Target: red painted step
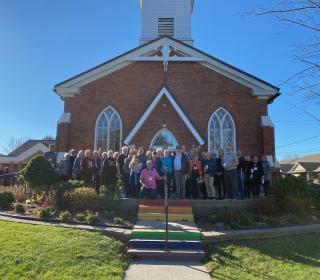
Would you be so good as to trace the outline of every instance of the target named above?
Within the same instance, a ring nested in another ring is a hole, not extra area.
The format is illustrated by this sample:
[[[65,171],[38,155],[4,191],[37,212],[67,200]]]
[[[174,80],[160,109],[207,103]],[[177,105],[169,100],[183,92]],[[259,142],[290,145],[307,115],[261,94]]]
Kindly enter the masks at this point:
[[[164,200],[140,200],[139,203],[140,205],[151,206],[163,206],[164,204]],[[178,200],[168,200],[169,206],[192,206],[192,203],[190,201]]]

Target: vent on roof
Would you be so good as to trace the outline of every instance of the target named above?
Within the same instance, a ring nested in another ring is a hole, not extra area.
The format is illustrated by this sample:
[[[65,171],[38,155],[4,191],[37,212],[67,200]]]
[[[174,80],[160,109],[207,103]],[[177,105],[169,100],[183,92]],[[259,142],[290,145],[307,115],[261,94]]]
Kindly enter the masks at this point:
[[[158,18],[158,37],[165,36],[165,35],[169,36],[174,37],[174,18]]]

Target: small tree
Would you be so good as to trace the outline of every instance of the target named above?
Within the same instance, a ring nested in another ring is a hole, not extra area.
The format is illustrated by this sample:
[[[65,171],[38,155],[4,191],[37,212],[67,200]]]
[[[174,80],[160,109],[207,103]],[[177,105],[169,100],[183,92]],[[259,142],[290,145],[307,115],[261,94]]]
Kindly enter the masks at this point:
[[[38,156],[29,161],[25,168],[21,172],[21,179],[28,187],[37,192],[46,191],[52,190],[52,188],[60,179],[58,174],[53,168],[49,162],[42,156]]]

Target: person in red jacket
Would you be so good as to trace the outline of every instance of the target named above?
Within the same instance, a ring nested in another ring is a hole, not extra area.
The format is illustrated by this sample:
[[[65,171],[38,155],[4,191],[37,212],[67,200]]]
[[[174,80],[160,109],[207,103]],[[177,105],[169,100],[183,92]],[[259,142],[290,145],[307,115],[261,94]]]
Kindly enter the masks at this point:
[[[193,199],[195,199],[199,198],[200,183],[203,181],[203,177],[201,161],[199,159],[199,155],[194,153],[192,152],[194,151],[190,151],[190,157],[191,159],[189,161],[189,182],[192,195]]]

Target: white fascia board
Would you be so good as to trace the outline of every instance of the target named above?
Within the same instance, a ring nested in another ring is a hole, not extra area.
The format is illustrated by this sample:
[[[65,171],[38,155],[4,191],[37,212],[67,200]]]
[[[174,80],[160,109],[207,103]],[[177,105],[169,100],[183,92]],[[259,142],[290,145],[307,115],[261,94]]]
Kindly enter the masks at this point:
[[[124,141],[124,142],[127,146],[142,126],[154,109],[160,100],[163,96],[166,96],[174,108],[177,113],[185,124],[189,129],[193,135],[200,145],[202,145],[205,143],[190,121],[183,112],[172,96],[164,86],[157,95],[151,104],[136,124],[127,137]]]
[[[139,47],[132,51],[113,60],[76,77],[56,87],[55,90],[63,97],[71,97],[78,93],[81,87],[127,66],[136,61],[163,61],[163,58],[157,57],[143,57],[143,55],[150,51],[162,47],[165,41],[171,46],[186,53],[190,57],[170,57],[170,61],[195,61],[206,67],[242,84],[252,89],[255,96],[273,96],[278,94],[278,90],[234,68],[212,58],[208,55],[186,45],[180,43],[167,37],[165,37],[144,46]]]
[[[0,157],[0,163],[16,163],[23,162],[24,160],[29,158],[38,152],[44,152],[48,151],[48,147],[45,145],[41,143],[37,143],[37,144],[33,146],[21,154],[15,157]]]
[[[71,113],[69,113],[63,112],[58,121],[58,124],[63,123],[71,123]]]
[[[261,116],[261,127],[270,127],[274,128],[274,125],[270,117],[268,116]]]

